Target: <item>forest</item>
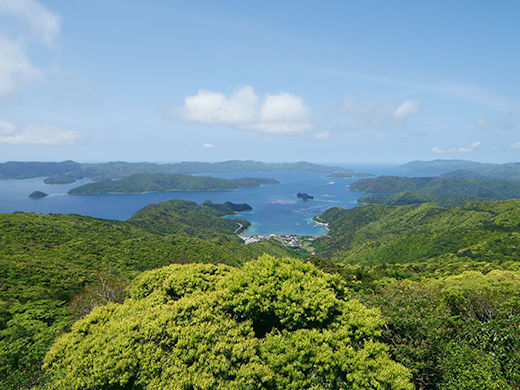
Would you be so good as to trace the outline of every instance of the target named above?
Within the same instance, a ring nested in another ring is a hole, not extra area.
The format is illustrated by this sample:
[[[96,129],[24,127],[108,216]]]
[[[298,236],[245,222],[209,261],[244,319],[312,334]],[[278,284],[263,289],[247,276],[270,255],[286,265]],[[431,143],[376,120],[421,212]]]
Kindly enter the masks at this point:
[[[0,389],[258,389],[517,389],[520,385],[520,200],[469,203],[461,207],[443,207],[430,203],[395,206],[372,204],[352,209],[331,208],[315,219],[328,225],[328,235],[315,239],[310,250],[288,248],[271,239],[246,245],[236,234],[249,225],[246,220],[220,218],[250,209],[248,205],[202,203],[174,200],[145,207],[127,221],[104,220],[76,215],[0,214]]]

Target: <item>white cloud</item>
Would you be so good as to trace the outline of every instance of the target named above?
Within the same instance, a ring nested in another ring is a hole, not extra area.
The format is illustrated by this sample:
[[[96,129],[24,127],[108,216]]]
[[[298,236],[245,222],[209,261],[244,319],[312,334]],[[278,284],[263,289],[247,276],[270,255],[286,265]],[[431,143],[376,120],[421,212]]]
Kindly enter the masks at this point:
[[[308,119],[308,110],[301,97],[287,93],[282,93],[270,95],[266,95],[263,101],[255,94],[253,87],[245,86],[236,89],[229,98],[220,93],[203,90],[199,90],[197,95],[185,97],[185,106],[171,109],[170,116],[189,122],[202,123],[210,125],[230,125],[246,130],[252,130],[269,134],[300,134],[311,129],[311,125]]]
[[[374,102],[369,103],[362,109],[358,113],[354,113],[354,117],[349,123],[347,127],[350,130],[377,129],[397,128],[404,127],[410,117],[419,114],[419,101],[405,100],[399,107],[394,108],[388,103],[378,105]]]
[[[23,127],[19,127],[11,123],[5,122],[0,122],[0,144],[8,144],[21,145],[25,144],[40,145],[72,145],[77,143],[80,139],[81,135],[75,131],[63,130],[53,126],[30,125]]]
[[[207,143],[203,144],[203,147],[206,148],[215,148],[215,147],[214,145],[209,143]]]
[[[481,129],[488,129],[497,130],[495,129],[504,130],[511,130],[515,128],[515,124],[513,120],[513,116],[511,113],[507,113],[500,119],[489,119],[484,117],[479,119],[475,122],[475,126]]]
[[[464,153],[473,152],[475,148],[476,148],[481,144],[480,140],[469,145],[461,147],[449,147],[445,146],[441,147],[433,147],[430,152],[439,153]]]
[[[419,112],[419,104],[417,101],[405,100],[393,113],[393,117],[395,122],[400,126],[404,124],[408,117],[415,115]]]
[[[53,45],[58,41],[61,24],[61,18],[47,9],[41,4],[34,0],[0,0],[0,98],[6,99],[16,93],[22,85],[32,82],[42,77],[44,71],[30,61],[28,53],[29,48],[34,45]]]
[[[505,148],[507,149],[520,149],[520,142],[516,142],[515,144],[510,145]]]

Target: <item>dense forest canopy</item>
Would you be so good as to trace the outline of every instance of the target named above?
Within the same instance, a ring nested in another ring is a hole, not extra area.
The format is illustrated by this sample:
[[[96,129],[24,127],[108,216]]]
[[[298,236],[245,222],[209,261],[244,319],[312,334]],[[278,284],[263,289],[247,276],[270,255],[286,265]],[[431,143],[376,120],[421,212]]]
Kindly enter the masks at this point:
[[[179,389],[319,389],[323,388],[346,389],[412,389],[407,369],[389,359],[384,345],[376,341],[382,323],[377,310],[369,310],[351,297],[339,278],[322,273],[311,265],[287,258],[280,260],[266,256],[236,269],[221,265],[175,265],[142,274],[129,288],[130,296],[122,305],[112,304],[99,308],[73,326],[71,332],[60,338],[46,356],[45,365],[53,389],[88,388]]]

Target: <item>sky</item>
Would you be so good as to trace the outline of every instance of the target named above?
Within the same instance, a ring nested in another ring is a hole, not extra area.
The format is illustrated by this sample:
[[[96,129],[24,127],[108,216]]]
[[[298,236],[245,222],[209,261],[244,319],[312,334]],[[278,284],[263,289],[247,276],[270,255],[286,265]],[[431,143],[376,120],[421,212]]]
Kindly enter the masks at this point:
[[[157,162],[251,160],[270,162],[307,161],[317,163],[382,163],[401,164],[414,160],[459,159],[493,163],[520,162],[520,1],[506,1],[347,1],[270,0],[256,1],[95,0],[83,1],[42,0],[0,0],[0,161],[55,161],[72,160],[80,162],[143,161]]]

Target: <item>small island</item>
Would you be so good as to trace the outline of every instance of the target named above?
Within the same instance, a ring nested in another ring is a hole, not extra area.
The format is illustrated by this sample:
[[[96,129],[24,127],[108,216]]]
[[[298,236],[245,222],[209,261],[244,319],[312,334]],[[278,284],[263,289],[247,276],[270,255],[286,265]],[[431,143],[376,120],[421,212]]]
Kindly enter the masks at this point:
[[[36,199],[43,198],[48,196],[49,195],[45,193],[40,191],[33,191],[28,197],[32,199]]]
[[[314,199],[314,197],[309,195],[305,193],[298,193],[297,196],[299,199],[305,200],[305,201]]]
[[[76,177],[69,176],[65,175],[60,175],[62,176],[55,176],[48,178],[44,180],[44,183],[50,185],[56,185],[71,184],[77,181]]]

